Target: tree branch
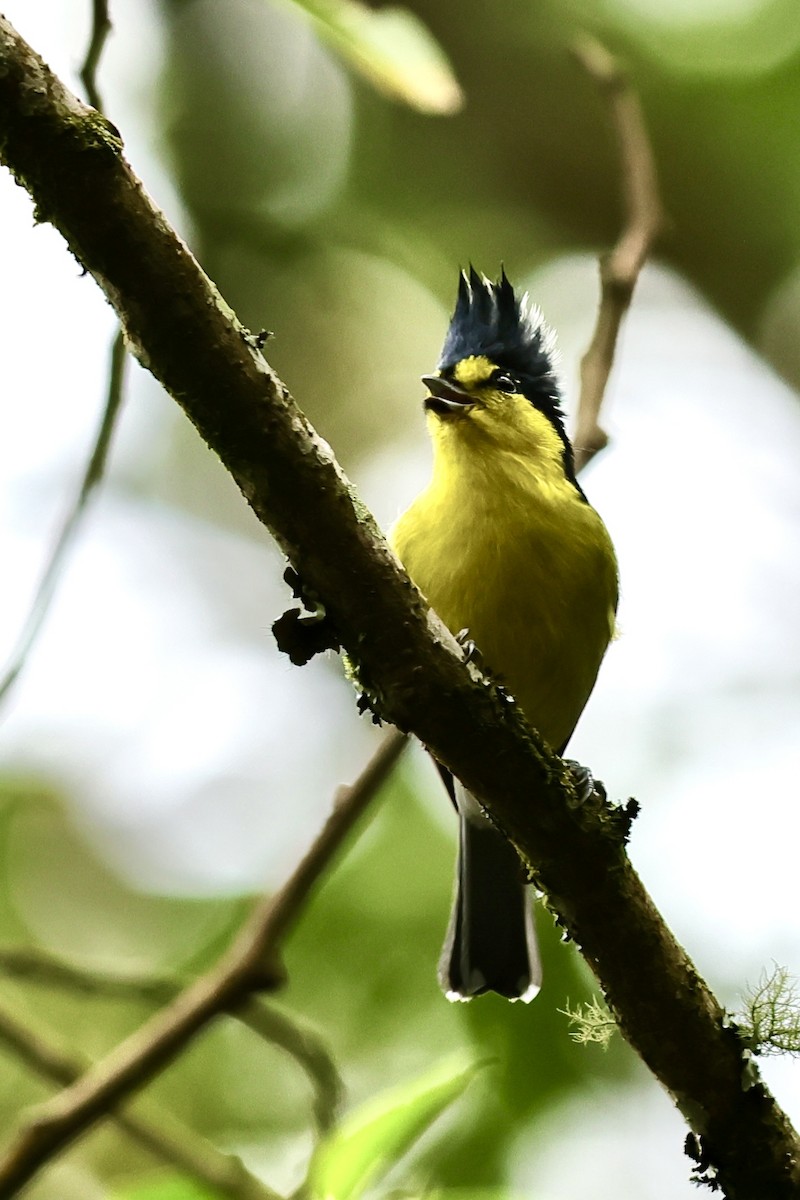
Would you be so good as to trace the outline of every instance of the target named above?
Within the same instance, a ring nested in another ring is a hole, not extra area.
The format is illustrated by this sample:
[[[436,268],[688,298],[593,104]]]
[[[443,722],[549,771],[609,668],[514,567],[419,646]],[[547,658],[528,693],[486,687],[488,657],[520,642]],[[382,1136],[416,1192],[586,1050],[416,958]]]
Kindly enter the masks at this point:
[[[258,517],[270,528],[304,583],[323,599],[334,628],[382,717],[413,733],[480,799],[522,852],[551,905],[591,965],[626,1038],[670,1091],[698,1138],[702,1166],[711,1169],[729,1200],[790,1200],[800,1187],[800,1143],[724,1019],[723,1011],[656,911],[623,848],[628,821],[598,796],[581,806],[562,763],[524,722],[515,707],[463,662],[457,644],[409,581],[332,457],[224,301],[143,190],[124,159],[118,134],[68,92],[5,20],[0,19],[0,155],[35,199],[39,219],[51,220],[115,306],[136,354],[170,392],[223,461]],[[155,1072],[220,1008],[256,977],[265,978],[276,947],[341,836],[337,814],[267,913],[259,912],[221,966],[46,1108],[44,1120],[17,1140],[0,1171],[0,1196],[10,1196],[44,1161]]]
[[[103,477],[112,436],[123,397],[125,366],[127,357],[121,328],[115,336],[111,350],[107,396],[95,438],[80,486],[59,534],[39,583],[29,612],[0,680],[0,709],[13,688],[22,670],[49,611],[57,586],[92,494]]]
[[[607,443],[608,437],[599,423],[599,416],[614,359],[619,332],[641,270],[653,244],[665,227],[666,219],[660,197],[655,162],[638,96],[617,60],[595,39],[585,36],[573,48],[573,55],[606,95],[619,149],[625,219],[622,232],[613,250],[600,258],[601,299],[593,336],[581,363],[581,389],[574,438],[576,469],[580,471]]]
[[[102,999],[135,1001],[167,1005],[187,986],[186,981],[173,976],[135,975],[79,968],[40,949],[0,947],[0,974],[19,981]],[[323,1133],[332,1127],[343,1096],[343,1084],[335,1063],[322,1040],[312,1028],[252,997],[230,1013],[261,1038],[281,1048],[294,1058],[306,1073],[314,1089],[314,1119],[319,1132]]]
[[[343,1100],[344,1086],[335,1062],[321,1038],[311,1029],[272,1006],[252,997],[231,1013],[263,1039],[281,1047],[302,1065],[314,1086],[315,1094],[313,1113],[317,1132],[322,1135],[333,1128]]]
[[[116,1124],[130,1137],[149,1152],[233,1200],[281,1200],[279,1195],[261,1182],[247,1170],[239,1159],[221,1152],[211,1143],[183,1126],[173,1116],[160,1112],[149,1119],[128,1113],[112,1115]],[[27,1021],[23,1022],[5,1006],[0,1008],[0,1041],[30,1068],[44,1078],[66,1087],[80,1077],[87,1068],[87,1064],[64,1054],[40,1033],[33,1031]]]
[[[243,1020],[259,1022],[252,1005],[252,992],[274,986],[283,979],[277,958],[279,947],[339,848],[386,778],[406,744],[406,737],[394,730],[387,735],[354,786],[340,788],[331,814],[319,835],[279,893],[257,905],[231,947],[210,970],[178,995],[172,1002],[51,1101],[39,1107],[17,1136],[0,1167],[0,1198],[13,1196],[49,1159],[102,1116],[111,1113],[118,1102],[162,1070],[193,1037],[214,1018],[244,1006]]]

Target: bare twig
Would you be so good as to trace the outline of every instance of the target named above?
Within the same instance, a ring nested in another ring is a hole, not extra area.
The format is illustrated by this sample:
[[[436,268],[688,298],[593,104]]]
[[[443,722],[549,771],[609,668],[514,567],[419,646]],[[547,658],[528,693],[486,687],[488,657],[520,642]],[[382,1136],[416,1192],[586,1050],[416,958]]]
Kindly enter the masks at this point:
[[[314,843],[276,896],[257,905],[234,943],[215,966],[63,1092],[39,1107],[17,1136],[0,1167],[0,1198],[10,1197],[63,1147],[116,1107],[120,1101],[158,1073],[211,1020],[246,1003],[257,990],[276,986],[281,977],[278,955],[284,937],[302,911],[320,877],[392,769],[407,740],[397,730],[388,733],[355,784],[339,789],[332,812]]]
[[[113,1119],[124,1132],[153,1155],[171,1164],[232,1200],[280,1200],[279,1195],[260,1181],[247,1170],[238,1158],[221,1152],[211,1143],[193,1132],[166,1112],[151,1112],[149,1117],[127,1113],[114,1114]],[[4,1005],[0,1009],[0,1041],[34,1071],[44,1078],[67,1087],[87,1070],[87,1064],[56,1049],[49,1038],[32,1029],[28,1019],[23,1021]]]
[[[106,402],[80,487],[54,546],[36,592],[29,612],[0,680],[0,708],[4,703],[17,680],[46,619],[58,584],[92,493],[104,474],[109,446],[122,401],[126,360],[123,331],[119,328],[111,348]],[[103,112],[103,104],[96,85],[96,73],[111,26],[107,0],[93,0],[93,15],[90,42],[80,75],[90,102],[98,111]]]
[[[40,949],[0,947],[0,974],[38,986],[60,989],[97,998],[163,1004],[171,1002],[187,986],[187,981],[174,976],[139,975],[80,968]],[[334,1060],[319,1035],[307,1025],[253,997],[230,1013],[260,1037],[289,1053],[305,1071],[314,1089],[314,1120],[320,1133],[332,1127],[343,1097],[343,1084]]]
[[[601,299],[593,336],[581,363],[581,389],[573,441],[578,471],[607,444],[608,437],[599,423],[599,416],[615,353],[620,327],[630,303],[636,282],[653,243],[665,227],[666,220],[660,197],[655,163],[639,99],[618,61],[595,39],[585,36],[572,48],[575,57],[606,95],[618,142],[625,221],[624,228],[613,250],[600,259]]]
[[[0,707],[4,703],[22,671],[47,615],[59,581],[92,494],[104,474],[110,443],[123,396],[126,353],[121,328],[115,336],[111,351],[107,397],[95,439],[79,489],[57,539],[35,595],[31,608],[0,680]]]
[[[149,1002],[166,1005],[184,985],[178,978],[162,976],[138,975],[79,968],[44,950],[25,947],[0,947],[0,974],[27,983],[105,999]]]
[[[96,83],[96,74],[112,24],[109,16],[107,0],[92,0],[93,14],[91,36],[85,59],[80,71],[80,78],[84,86],[90,104],[100,112],[104,111],[102,102]]]
[[[231,1013],[263,1039],[282,1048],[303,1066],[315,1089],[313,1112],[315,1125],[320,1135],[332,1128],[340,1110],[344,1094],[344,1086],[335,1062],[321,1038],[305,1024],[301,1024],[294,1016],[290,1017],[272,1005],[252,997]]]

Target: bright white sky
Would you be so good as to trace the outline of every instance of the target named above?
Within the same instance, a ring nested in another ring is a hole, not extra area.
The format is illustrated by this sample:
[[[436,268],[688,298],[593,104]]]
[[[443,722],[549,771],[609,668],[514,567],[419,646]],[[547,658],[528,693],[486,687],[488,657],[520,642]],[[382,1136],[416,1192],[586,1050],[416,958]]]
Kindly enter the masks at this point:
[[[683,282],[656,268],[644,278],[625,334],[607,413],[613,448],[587,472],[585,487],[610,527],[619,551],[623,591],[620,633],[570,751],[604,778],[613,796],[637,795],[644,809],[632,832],[631,856],[678,936],[728,1002],[775,959],[800,974],[795,881],[799,827],[800,612],[800,407],[797,399]],[[269,623],[286,604],[262,545],[226,533],[112,484],[93,514],[43,638],[0,729],[0,766],[46,770],[71,786],[77,819],[106,856],[143,885],[188,892],[256,886],[302,845],[337,782],[356,773],[372,731],[356,720],[344,686],[320,663],[296,672],[270,648]],[[0,303],[5,401],[0,419],[0,554],[5,582],[0,594],[0,658],[13,644],[48,542],[79,472],[102,398],[113,315],[49,227],[33,228],[27,197],[3,174],[0,178],[3,286]],[[146,5],[114,4],[118,32],[109,60],[108,104],[160,203],[177,210],[141,122],[136,95],[150,86],[159,34]],[[573,380],[595,304],[595,264],[575,257],[524,283],[560,333],[567,380]],[[587,1153],[560,1154],[542,1194],[560,1200],[619,1195],[620,1162],[599,1168],[595,1140],[609,1141],[606,1119],[596,1112],[563,1118],[572,1133],[582,1128]],[[6,0],[5,12],[68,79],[83,50],[87,4]],[[654,1101],[654,1139],[627,1192],[640,1200],[692,1198],[670,1105]],[[164,427],[165,408],[138,378],[114,456],[117,485],[135,477]],[[413,493],[427,455],[422,428],[415,457],[386,454],[360,482],[388,519]],[[788,1061],[768,1068],[782,1101],[800,1117],[799,1069]],[[675,1171],[653,1181],[652,1162],[671,1152]]]

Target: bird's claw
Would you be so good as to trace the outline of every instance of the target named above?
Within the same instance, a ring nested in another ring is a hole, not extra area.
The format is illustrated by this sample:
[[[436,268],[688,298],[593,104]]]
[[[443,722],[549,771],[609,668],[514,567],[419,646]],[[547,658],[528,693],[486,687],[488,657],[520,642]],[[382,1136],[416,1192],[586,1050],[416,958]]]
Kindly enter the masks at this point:
[[[585,805],[594,795],[602,802],[607,801],[607,791],[602,781],[596,780],[589,769],[584,765],[575,760],[564,759],[576,793],[578,805]]]
[[[464,628],[455,635],[455,639],[461,648],[463,659],[466,664],[474,663],[477,666],[481,666],[482,660],[481,654],[475,642],[471,639],[468,628]]]

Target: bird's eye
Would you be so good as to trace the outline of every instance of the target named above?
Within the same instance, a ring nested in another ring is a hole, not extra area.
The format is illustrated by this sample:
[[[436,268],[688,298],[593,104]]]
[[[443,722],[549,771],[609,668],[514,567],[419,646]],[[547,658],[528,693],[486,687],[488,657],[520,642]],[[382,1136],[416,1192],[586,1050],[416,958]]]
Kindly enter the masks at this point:
[[[517,384],[514,378],[509,374],[501,370],[496,370],[489,379],[492,386],[505,393],[515,393],[517,390]]]

